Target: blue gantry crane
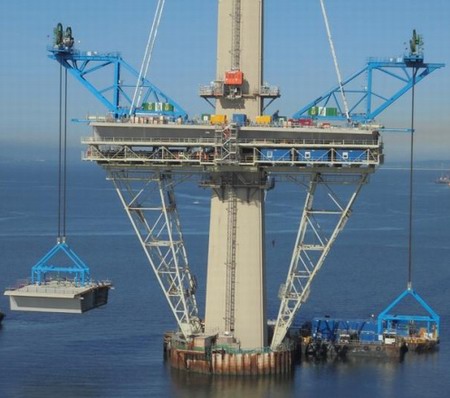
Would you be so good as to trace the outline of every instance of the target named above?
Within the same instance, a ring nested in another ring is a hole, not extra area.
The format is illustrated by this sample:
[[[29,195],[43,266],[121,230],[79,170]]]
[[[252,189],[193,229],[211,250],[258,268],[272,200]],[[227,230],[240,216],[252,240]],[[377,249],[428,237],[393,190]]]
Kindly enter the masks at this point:
[[[29,282],[20,284],[16,287],[7,289],[4,294],[10,298],[11,310],[49,312],[82,313],[107,303],[108,297],[108,291],[112,286],[109,281],[97,282],[91,279],[90,268],[75,252],[68,244],[66,238],[67,186],[67,69],[60,67],[59,129],[59,153],[58,176],[58,218],[57,244],[39,260],[32,268]],[[63,26],[59,23],[55,31],[55,41],[62,51],[70,52],[73,45],[73,39],[70,26],[63,32]]]
[[[382,112],[418,83],[431,73],[445,66],[443,63],[424,63],[423,38],[414,31],[412,39],[410,40],[409,51],[402,57],[380,59],[370,58],[365,67],[344,80],[331,89],[307,104],[293,115],[294,119],[309,117],[316,119],[325,119],[339,121],[346,121],[347,117],[341,95],[343,89],[349,104],[349,117],[352,122],[363,123],[371,123]],[[389,79],[389,84],[384,86],[385,92],[375,88],[376,80],[383,76]],[[414,68],[418,72],[413,76]],[[361,78],[366,77],[365,81]]]
[[[93,51],[81,51],[75,48],[71,28],[67,27],[65,32],[60,22],[54,30],[54,44],[48,47],[50,58],[55,60],[59,63],[100,101],[114,118],[122,118],[132,115],[161,116],[187,119],[187,113],[181,106],[127,63],[118,52],[100,53]],[[135,84],[125,84],[122,74],[127,71],[133,78],[133,82],[140,78],[139,86],[143,91],[141,103],[133,105],[133,96],[131,92],[135,88]],[[112,82],[103,87],[93,78],[96,72],[103,72],[108,66],[112,73]]]

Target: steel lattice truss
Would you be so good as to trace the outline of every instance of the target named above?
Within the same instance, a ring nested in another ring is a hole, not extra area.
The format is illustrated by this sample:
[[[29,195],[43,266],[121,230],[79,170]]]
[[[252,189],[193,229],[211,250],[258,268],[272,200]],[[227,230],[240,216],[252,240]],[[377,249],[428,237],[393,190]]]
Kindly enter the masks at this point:
[[[108,110],[116,118],[128,115],[133,101],[132,91],[135,87],[135,84],[125,83],[127,76],[129,81],[136,81],[140,74],[121,57],[119,53],[108,53],[86,52],[70,49],[66,50],[58,48],[51,47],[48,49],[50,52],[49,57],[60,63],[68,72],[94,95]],[[149,101],[164,102],[173,106],[173,111],[156,110],[152,111],[153,114],[162,115],[170,117],[187,117],[186,111],[175,101],[147,79],[141,76],[140,83],[140,87],[143,91],[142,103]],[[107,83],[101,84],[99,80],[96,72],[104,72],[109,71],[112,75],[112,80]],[[140,113],[145,112],[138,109]]]
[[[351,208],[363,185],[367,180],[369,174],[363,173],[338,179],[333,176],[326,176],[316,172],[311,174],[305,202],[301,217],[297,236],[286,281],[281,287],[279,293],[281,301],[279,312],[276,323],[271,347],[274,351],[279,347],[303,302],[307,301],[312,281],[322,266],[335,240],[344,227],[351,213]],[[331,188],[337,185],[336,192]]]
[[[189,338],[192,334],[201,332],[201,327],[198,316],[198,310],[195,296],[196,282],[190,271],[174,195],[174,181],[168,172],[135,172],[123,170],[109,170],[109,177],[113,182],[120,199],[137,235],[151,266],[164,293],[181,331],[185,338]]]
[[[342,102],[339,97],[342,88],[349,102],[349,108],[350,116],[353,121],[366,122],[372,121],[382,112],[423,79],[434,71],[444,67],[444,63],[428,63],[418,62],[411,64],[406,57],[393,59],[372,59],[368,61],[365,67],[341,82],[337,86],[313,100],[294,114],[292,118],[299,118],[307,116],[312,116],[319,119],[323,117],[330,119],[343,121],[347,119]],[[339,112],[335,117],[326,117],[326,115],[308,113],[314,106],[329,107],[336,107]],[[375,89],[375,81],[377,81],[377,89]],[[418,73],[413,77],[415,70]],[[383,76],[388,81],[383,81]],[[380,91],[383,87],[386,91]]]

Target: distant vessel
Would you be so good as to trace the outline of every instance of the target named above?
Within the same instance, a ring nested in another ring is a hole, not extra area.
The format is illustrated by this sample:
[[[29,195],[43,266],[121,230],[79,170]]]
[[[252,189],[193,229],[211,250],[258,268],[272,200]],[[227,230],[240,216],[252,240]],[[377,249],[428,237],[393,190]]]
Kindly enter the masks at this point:
[[[443,175],[439,177],[436,181],[436,183],[441,184],[450,184],[450,174],[446,174],[448,175]]]
[[[0,326],[1,324],[1,323],[4,317],[4,315],[0,310]]]
[[[447,171],[447,172],[442,171],[441,175],[435,182],[439,184],[450,184],[450,172]],[[443,167],[442,168],[443,170]]]

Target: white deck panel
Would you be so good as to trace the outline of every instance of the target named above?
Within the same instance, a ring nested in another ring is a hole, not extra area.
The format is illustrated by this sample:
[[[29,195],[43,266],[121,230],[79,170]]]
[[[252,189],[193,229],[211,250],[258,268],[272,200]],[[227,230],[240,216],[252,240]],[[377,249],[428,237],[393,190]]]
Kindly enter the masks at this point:
[[[53,282],[41,285],[33,284],[28,284],[15,289],[9,289],[5,291],[4,295],[9,296],[11,310],[23,311],[44,312],[81,313],[107,303],[108,295],[108,291],[112,285],[108,283],[92,284],[82,287],[77,287],[73,283],[65,282]]]

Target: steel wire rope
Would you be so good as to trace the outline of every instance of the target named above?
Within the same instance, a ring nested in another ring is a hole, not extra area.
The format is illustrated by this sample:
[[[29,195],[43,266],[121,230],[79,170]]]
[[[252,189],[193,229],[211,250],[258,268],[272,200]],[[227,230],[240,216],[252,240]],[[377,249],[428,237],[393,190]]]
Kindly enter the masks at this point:
[[[345,115],[348,123],[352,122],[351,121],[348,104],[345,93],[344,88],[343,81],[341,75],[336,53],[333,41],[326,11],[325,7],[324,0],[320,0],[320,4],[324,20],[326,30],[331,52],[338,80],[338,84],[340,89],[342,100],[344,105]]]
[[[158,0],[156,9],[151,28],[148,39],[144,55],[133,96],[129,112],[130,117],[134,112],[135,108],[141,105],[140,103],[142,95],[144,84],[148,71],[152,56],[154,46],[161,18],[165,3],[165,0]]]
[[[67,199],[67,119],[67,69],[62,70],[64,66],[60,65],[60,76],[59,99],[59,134],[58,157],[58,220],[57,239],[58,243],[65,242],[66,232]]]
[[[59,134],[58,157],[58,214],[57,221],[58,219],[57,238],[58,242],[62,241],[61,240],[61,218],[62,196],[61,190],[62,178],[61,168],[62,160],[62,103],[63,91],[62,93],[63,85],[63,73],[62,69],[63,67],[60,63],[59,95]]]
[[[63,234],[63,238],[65,239],[66,233],[67,205],[67,98],[68,100],[67,91],[67,67],[64,70],[64,120],[63,143],[63,218],[62,216],[63,221],[62,230]]]
[[[408,290],[412,290],[412,257],[413,235],[413,187],[414,165],[414,128],[415,100],[415,84],[416,76],[418,69],[413,65],[413,74],[411,102],[411,123],[410,146],[410,154],[409,177],[409,213],[408,246],[408,279],[407,286]]]

